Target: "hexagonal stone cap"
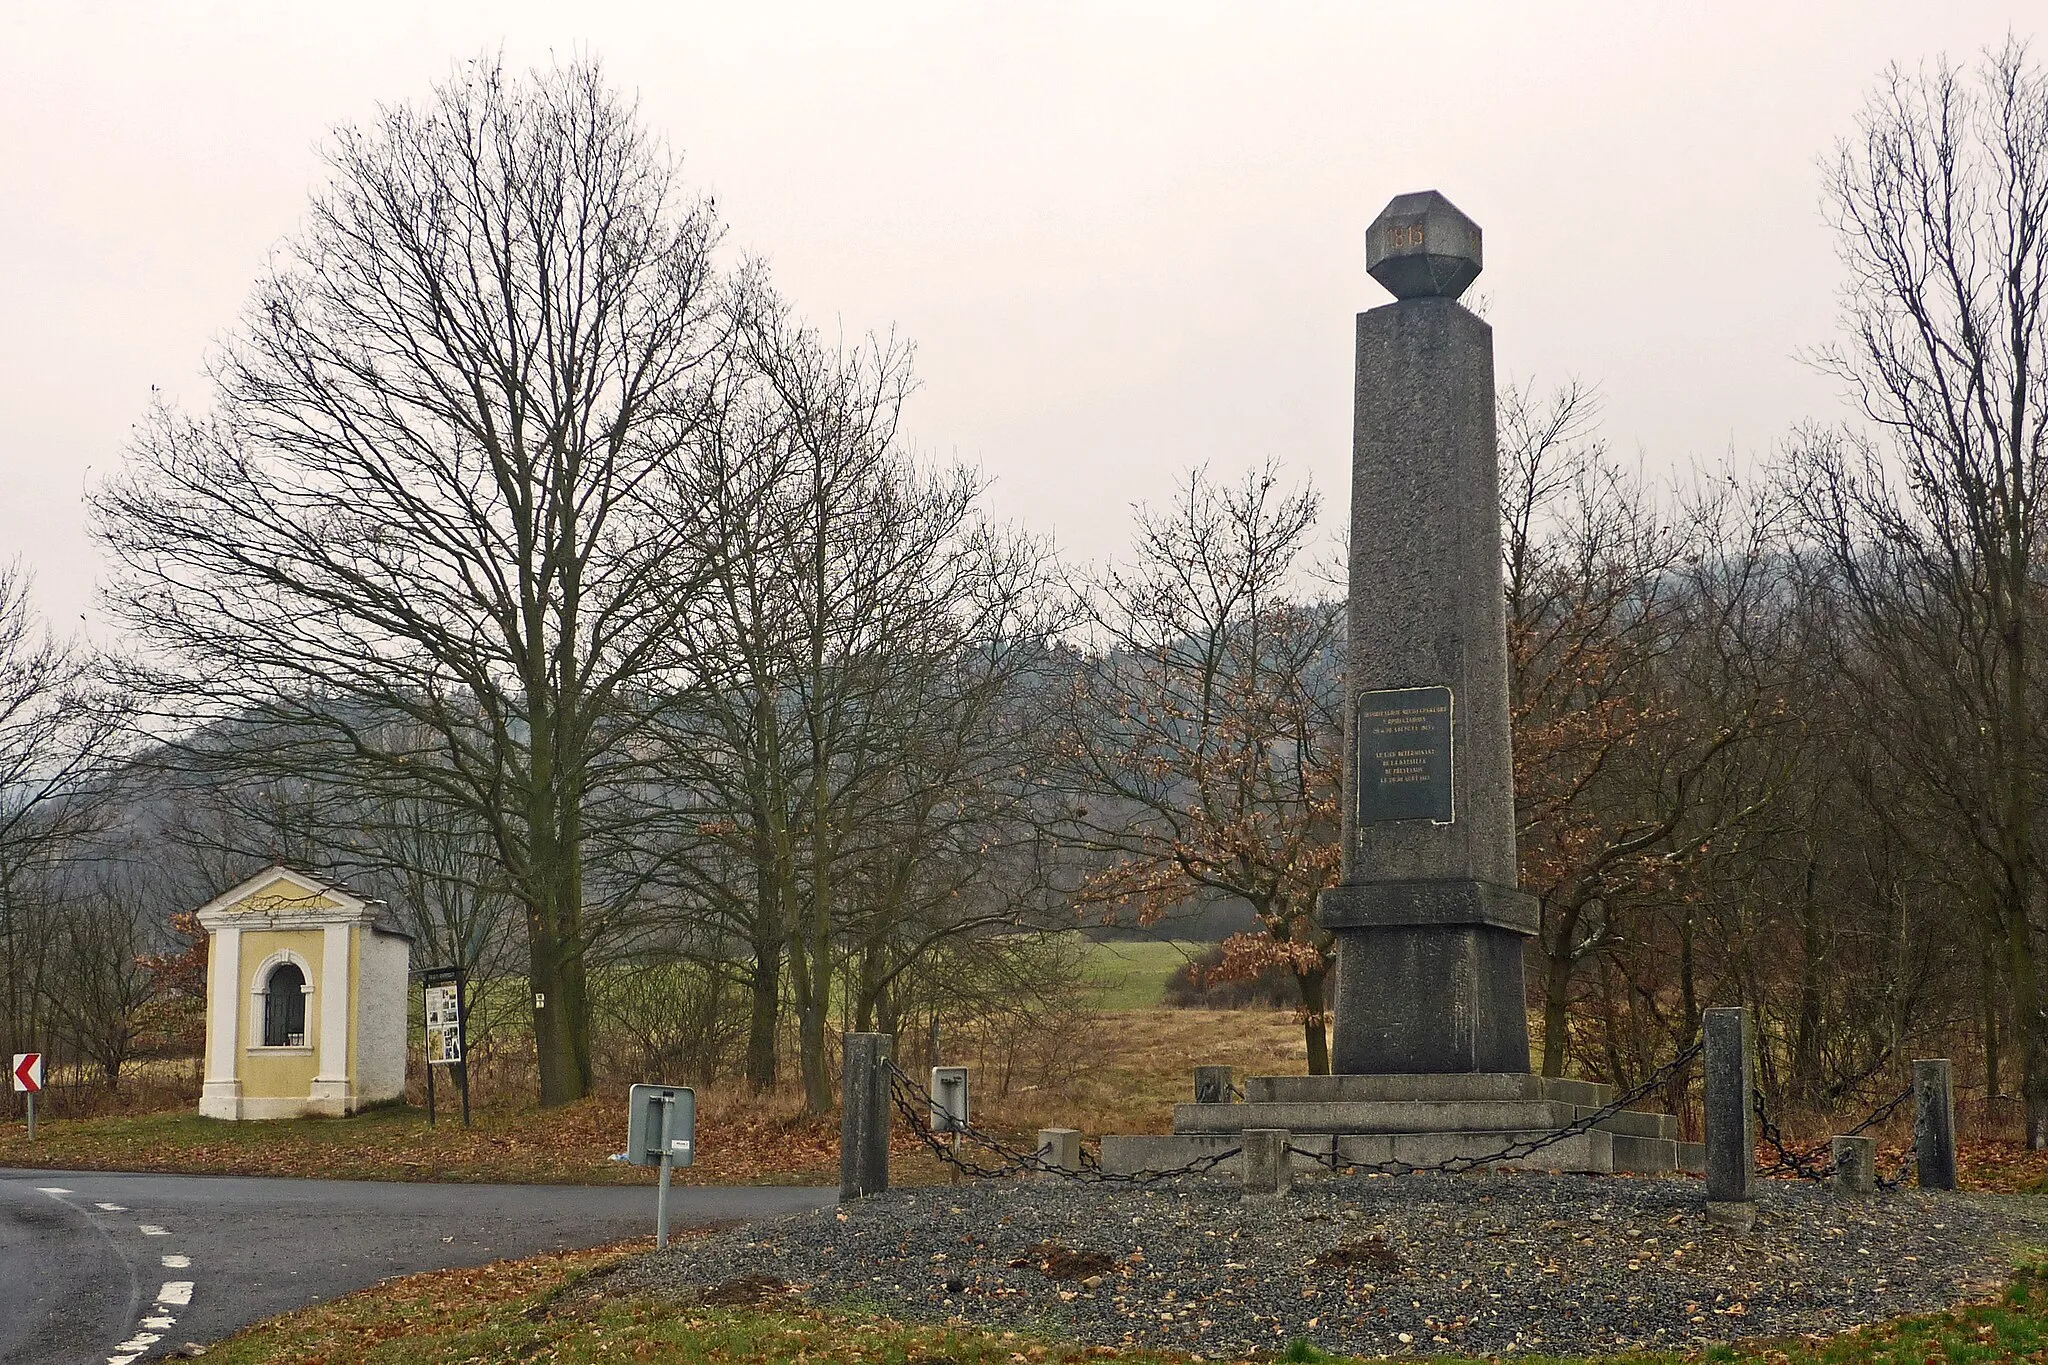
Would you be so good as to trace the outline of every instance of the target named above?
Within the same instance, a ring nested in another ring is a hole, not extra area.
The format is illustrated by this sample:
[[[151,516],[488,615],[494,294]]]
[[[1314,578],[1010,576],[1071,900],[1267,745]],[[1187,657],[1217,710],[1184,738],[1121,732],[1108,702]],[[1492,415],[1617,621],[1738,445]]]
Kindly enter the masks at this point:
[[[1400,195],[1392,199],[1368,230],[1366,268],[1372,277],[1400,299],[1427,297],[1459,298],[1483,269],[1480,228],[1441,194],[1434,190]]]

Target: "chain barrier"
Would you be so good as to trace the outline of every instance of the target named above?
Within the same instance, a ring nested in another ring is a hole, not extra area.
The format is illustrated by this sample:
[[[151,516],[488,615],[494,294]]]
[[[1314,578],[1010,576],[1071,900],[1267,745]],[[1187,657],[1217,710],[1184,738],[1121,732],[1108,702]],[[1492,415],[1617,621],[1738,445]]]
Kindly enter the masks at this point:
[[[1760,1087],[1752,1087],[1752,1111],[1764,1140],[1774,1154],[1771,1164],[1758,1166],[1759,1174],[1767,1176],[1787,1172],[1804,1179],[1823,1181],[1832,1175],[1834,1170],[1832,1162],[1821,1161],[1817,1150],[1801,1153],[1788,1147],[1777,1125],[1767,1112],[1764,1093]]]
[[[1799,1151],[1788,1146],[1778,1126],[1767,1111],[1762,1087],[1752,1087],[1752,1109],[1765,1143],[1772,1149],[1773,1157],[1769,1165],[1759,1165],[1758,1173],[1767,1176],[1788,1173],[1802,1179],[1824,1182],[1836,1173],[1834,1161],[1822,1158],[1823,1146]],[[1862,1120],[1841,1136],[1859,1136],[1889,1119],[1914,1092],[1910,1085],[1899,1093],[1876,1107]],[[1895,1177],[1887,1180],[1880,1172],[1876,1183],[1882,1189],[1897,1189],[1903,1182],[1916,1159],[1910,1152]]]
[[[1910,1176],[1917,1172],[1917,1150],[1909,1148],[1900,1163],[1895,1174],[1887,1179],[1880,1171],[1876,1177],[1876,1182],[1879,1188],[1888,1192],[1897,1190],[1905,1186]]]
[[[892,1102],[920,1141],[944,1162],[967,1175],[980,1179],[999,1179],[1026,1172],[1090,1183],[1142,1185],[1169,1179],[1210,1173],[1220,1164],[1240,1154],[1241,1146],[1209,1154],[1175,1168],[1118,1173],[1103,1170],[1098,1159],[1081,1148],[1081,1170],[1069,1168],[1047,1160],[1050,1144],[1026,1153],[970,1124],[962,1125],[960,1135],[995,1155],[1002,1163],[991,1168],[963,1156],[930,1126],[929,1116],[935,1102],[928,1090],[896,1065],[890,1062]]]
[[[1437,1163],[1418,1165],[1397,1160],[1375,1163],[1343,1161],[1333,1140],[1331,1152],[1327,1156],[1289,1144],[1289,1151],[1334,1172],[1345,1169],[1379,1174],[1398,1175],[1433,1173],[1456,1174],[1491,1165],[1520,1160],[1557,1143],[1593,1129],[1667,1083],[1678,1070],[1702,1053],[1704,1042],[1692,1043],[1640,1084],[1574,1122],[1538,1136],[1509,1144],[1495,1153],[1481,1156],[1459,1155]]]
[[[965,1156],[930,1126],[929,1114],[935,1106],[929,1090],[891,1062],[891,1100],[919,1141],[950,1167],[977,1179],[1002,1179],[1026,1172],[1089,1183],[1136,1185],[1208,1173],[1241,1153],[1241,1146],[1211,1153],[1174,1168],[1121,1173],[1104,1171],[1098,1156],[1081,1147],[1078,1170],[1049,1161],[1050,1144],[1028,1152],[1010,1145],[970,1123],[959,1129],[960,1136],[997,1158],[997,1165],[987,1165]],[[1678,1070],[1701,1055],[1704,1044],[1696,1041],[1635,1087],[1571,1123],[1480,1156],[1460,1155],[1432,1164],[1345,1161],[1333,1145],[1327,1154],[1289,1143],[1288,1152],[1323,1169],[1393,1175],[1440,1173],[1454,1174],[1523,1159],[1560,1142],[1592,1130],[1666,1084]],[[1805,1180],[1824,1181],[1836,1173],[1833,1161],[1821,1159],[1821,1148],[1800,1151],[1789,1145],[1767,1110],[1762,1089],[1752,1091],[1752,1109],[1774,1158],[1758,1172],[1766,1176],[1788,1173]],[[1913,1093],[1911,1086],[1875,1108],[1843,1136],[1858,1136],[1888,1120]],[[1876,1175],[1879,1188],[1892,1191],[1904,1185],[1917,1163],[1910,1149],[1893,1176]]]

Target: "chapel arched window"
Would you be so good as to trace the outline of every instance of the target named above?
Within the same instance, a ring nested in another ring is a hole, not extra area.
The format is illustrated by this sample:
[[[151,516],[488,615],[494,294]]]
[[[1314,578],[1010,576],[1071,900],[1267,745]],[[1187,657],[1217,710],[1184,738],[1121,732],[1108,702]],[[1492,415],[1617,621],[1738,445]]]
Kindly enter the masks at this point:
[[[284,962],[272,970],[266,983],[263,1016],[263,1045],[267,1047],[302,1047],[306,1045],[306,981],[302,970],[294,963]]]

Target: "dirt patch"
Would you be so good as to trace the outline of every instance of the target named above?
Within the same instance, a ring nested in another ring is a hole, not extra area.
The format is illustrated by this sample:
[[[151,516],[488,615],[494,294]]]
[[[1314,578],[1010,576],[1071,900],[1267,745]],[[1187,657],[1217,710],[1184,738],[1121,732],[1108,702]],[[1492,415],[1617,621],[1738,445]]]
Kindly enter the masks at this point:
[[[697,1296],[697,1302],[709,1306],[744,1307],[759,1306],[780,1300],[789,1294],[791,1288],[785,1280],[765,1274],[748,1274],[703,1289]]]
[[[1342,1241],[1317,1255],[1308,1263],[1313,1267],[1326,1270],[1363,1269],[1386,1274],[1398,1273],[1404,1266],[1403,1260],[1382,1235],[1376,1233],[1359,1240]]]
[[[1046,1241],[1025,1248],[1022,1254],[1009,1263],[1012,1268],[1036,1267],[1048,1279],[1077,1281],[1104,1274],[1116,1266],[1118,1258],[1106,1252],[1072,1249],[1055,1242]]]

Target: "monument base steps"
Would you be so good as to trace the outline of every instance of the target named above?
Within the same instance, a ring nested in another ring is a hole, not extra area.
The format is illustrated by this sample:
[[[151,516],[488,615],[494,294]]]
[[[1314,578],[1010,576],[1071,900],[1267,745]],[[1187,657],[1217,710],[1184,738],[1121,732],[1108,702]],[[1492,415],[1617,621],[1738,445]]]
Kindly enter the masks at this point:
[[[1585,1119],[1614,1099],[1613,1087],[1518,1073],[1463,1073],[1256,1077],[1245,1080],[1246,1102],[1177,1104],[1172,1136],[1106,1136],[1103,1141],[1103,1169],[1117,1174],[1173,1169],[1234,1146],[1244,1130],[1285,1129],[1296,1148],[1328,1160],[1333,1147],[1340,1163],[1364,1165],[1398,1162],[1425,1168],[1452,1159],[1479,1159]],[[1683,1144],[1675,1117],[1626,1109],[1608,1116],[1592,1129],[1552,1143],[1524,1157],[1494,1164],[1520,1169],[1661,1174],[1704,1167],[1704,1151],[1696,1144]],[[1237,1169],[1234,1157],[1217,1168],[1226,1173]]]

